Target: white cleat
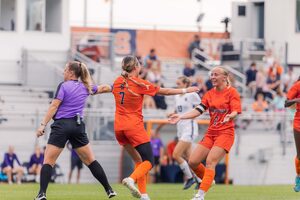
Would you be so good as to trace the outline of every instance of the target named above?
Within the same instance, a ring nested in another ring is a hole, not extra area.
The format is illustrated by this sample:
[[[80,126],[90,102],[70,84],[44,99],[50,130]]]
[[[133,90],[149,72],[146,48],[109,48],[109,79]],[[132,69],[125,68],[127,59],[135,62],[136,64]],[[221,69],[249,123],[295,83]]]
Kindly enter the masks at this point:
[[[140,200],[150,200],[150,196],[149,198],[148,194],[142,194]]]
[[[195,193],[195,196],[190,200],[204,200],[205,192],[201,190],[200,189],[196,195]]]
[[[131,192],[132,196],[136,198],[141,198],[141,194],[137,188],[135,187],[134,180],[132,178],[128,177],[129,178],[125,178],[122,180],[122,184],[128,188]]]

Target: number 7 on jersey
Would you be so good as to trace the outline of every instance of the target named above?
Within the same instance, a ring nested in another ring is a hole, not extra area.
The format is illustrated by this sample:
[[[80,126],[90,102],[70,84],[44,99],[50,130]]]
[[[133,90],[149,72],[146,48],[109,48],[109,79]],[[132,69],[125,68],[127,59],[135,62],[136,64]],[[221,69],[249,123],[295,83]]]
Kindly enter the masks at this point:
[[[119,93],[121,96],[121,104],[124,104],[124,100],[125,92],[119,92]]]

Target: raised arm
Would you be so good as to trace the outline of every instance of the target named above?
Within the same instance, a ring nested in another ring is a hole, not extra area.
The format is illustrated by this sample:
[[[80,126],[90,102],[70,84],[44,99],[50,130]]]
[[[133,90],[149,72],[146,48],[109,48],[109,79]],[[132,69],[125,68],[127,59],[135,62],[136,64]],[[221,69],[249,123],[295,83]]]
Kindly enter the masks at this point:
[[[37,133],[37,137],[42,136],[44,133],[45,128],[50,120],[51,120],[56,113],[61,103],[61,100],[57,99],[53,99],[53,100],[50,105],[47,112],[42,121],[39,128],[38,129],[36,135]]]
[[[160,88],[157,93],[157,94],[162,95],[170,95],[183,94],[187,93],[198,92],[199,90],[199,88],[197,87],[190,87],[182,89],[166,88]]]
[[[287,100],[285,101],[285,105],[283,106],[288,107],[289,107],[296,103],[300,103],[300,98],[294,98],[296,99]]]

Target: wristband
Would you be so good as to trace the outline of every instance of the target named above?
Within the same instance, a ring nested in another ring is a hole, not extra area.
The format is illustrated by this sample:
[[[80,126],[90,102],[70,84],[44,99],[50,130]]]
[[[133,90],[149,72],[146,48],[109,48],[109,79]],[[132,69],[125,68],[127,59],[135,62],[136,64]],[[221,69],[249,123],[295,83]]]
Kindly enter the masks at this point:
[[[185,88],[183,89],[182,90],[182,94],[183,94],[187,93],[187,89]]]

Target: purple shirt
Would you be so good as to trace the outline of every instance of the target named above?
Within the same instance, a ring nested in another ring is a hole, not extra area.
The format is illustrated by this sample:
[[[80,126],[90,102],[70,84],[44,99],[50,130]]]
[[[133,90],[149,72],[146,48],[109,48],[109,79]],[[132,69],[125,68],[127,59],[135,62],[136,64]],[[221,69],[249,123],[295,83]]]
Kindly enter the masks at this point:
[[[153,155],[159,157],[160,155],[160,150],[163,146],[163,144],[160,138],[153,138],[151,139],[151,143],[153,154]]]
[[[29,168],[33,166],[35,164],[40,165],[38,164],[42,165],[44,160],[44,154],[41,153],[39,157],[38,158],[36,154],[33,154],[30,159],[29,166]]]
[[[78,112],[82,118],[83,116],[83,111],[87,97],[89,96],[89,94],[88,90],[82,82],[74,80],[69,80],[71,81],[66,81],[61,83],[58,87],[54,98],[62,101],[53,119],[71,118],[75,117]],[[92,89],[92,93],[95,94],[97,91],[97,86],[93,85]]]
[[[2,169],[8,166],[10,166],[12,169],[14,166],[14,161],[16,161],[20,167],[20,165],[21,165],[18,158],[16,154],[10,155],[9,153],[5,153],[4,158],[2,165],[1,164]]]

